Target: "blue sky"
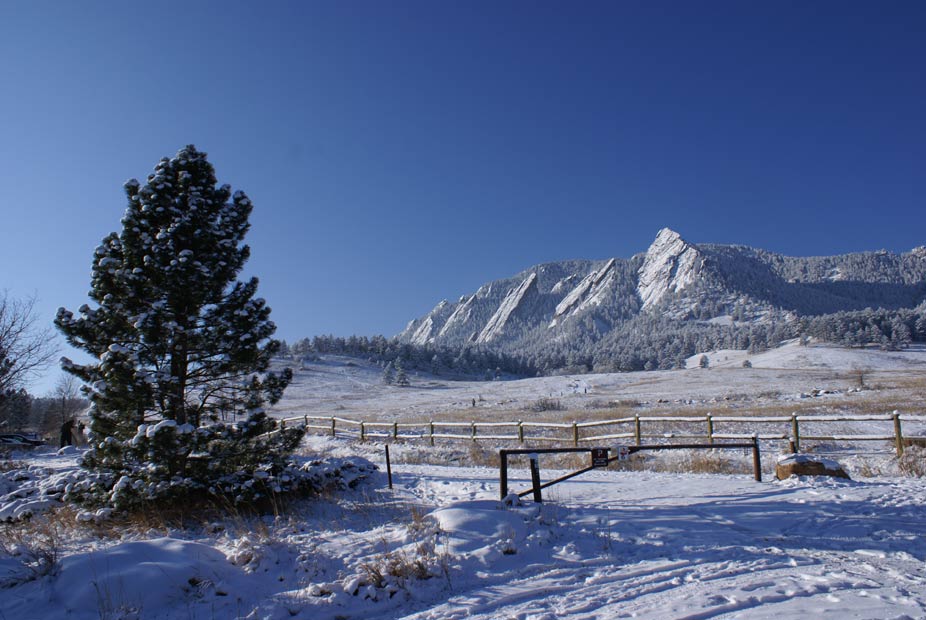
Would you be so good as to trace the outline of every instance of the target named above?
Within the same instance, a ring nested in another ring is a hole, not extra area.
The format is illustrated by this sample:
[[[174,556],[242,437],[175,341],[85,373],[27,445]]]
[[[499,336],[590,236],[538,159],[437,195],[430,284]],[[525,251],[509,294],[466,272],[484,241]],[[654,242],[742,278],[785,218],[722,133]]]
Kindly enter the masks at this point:
[[[0,286],[16,297],[37,294],[41,319],[50,322],[58,305],[74,309],[86,301],[92,251],[105,234],[118,228],[124,205],[123,180],[147,175],[159,159],[190,143],[209,153],[220,180],[247,192],[254,203],[248,272],[258,275],[281,336],[289,340],[320,333],[394,334],[443,298],[453,298],[537,263],[568,258],[628,257],[646,248],[660,227],[670,226],[692,242],[743,243],[793,255],[818,255],[883,248],[899,252],[926,243],[923,209],[926,144],[926,4],[919,2],[173,2],[0,2]]]

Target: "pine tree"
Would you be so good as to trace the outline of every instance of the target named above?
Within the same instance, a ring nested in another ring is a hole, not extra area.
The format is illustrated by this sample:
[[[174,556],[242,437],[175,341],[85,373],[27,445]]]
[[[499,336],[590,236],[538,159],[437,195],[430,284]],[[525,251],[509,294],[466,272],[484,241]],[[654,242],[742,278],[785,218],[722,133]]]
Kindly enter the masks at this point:
[[[395,379],[394,373],[393,366],[392,362],[388,362],[385,367],[383,373],[383,383],[387,385],[393,384]]]
[[[410,383],[405,370],[401,363],[397,361],[396,366],[395,385],[402,387],[406,387],[410,385]]]
[[[94,253],[90,296],[97,307],[81,306],[77,319],[70,310],[59,309],[55,322],[70,344],[89,353],[96,361],[82,365],[63,358],[63,368],[88,384],[95,449],[84,460],[89,467],[134,476],[154,459],[171,459],[171,463],[153,463],[176,476],[189,476],[193,467],[188,458],[192,451],[205,451],[213,456],[212,471],[199,474],[208,479],[271,462],[279,468],[283,454],[293,449],[303,435],[299,429],[287,429],[272,440],[255,439],[277,426],[262,412],[264,403],[276,403],[292,376],[290,369],[278,374],[269,372],[270,361],[280,344],[270,338],[275,330],[266,301],[256,297],[257,278],[243,282],[236,280],[251,251],[242,242],[248,229],[252,203],[241,190],[232,194],[228,184],[218,187],[213,167],[202,152],[189,145],[171,159],[163,158],[143,185],[133,178],[124,185],[129,204],[122,219],[123,232],[108,235]],[[148,458],[137,447],[155,436],[154,428],[167,433],[156,451],[150,444]],[[235,427],[209,426],[229,414],[246,416],[247,422]]]

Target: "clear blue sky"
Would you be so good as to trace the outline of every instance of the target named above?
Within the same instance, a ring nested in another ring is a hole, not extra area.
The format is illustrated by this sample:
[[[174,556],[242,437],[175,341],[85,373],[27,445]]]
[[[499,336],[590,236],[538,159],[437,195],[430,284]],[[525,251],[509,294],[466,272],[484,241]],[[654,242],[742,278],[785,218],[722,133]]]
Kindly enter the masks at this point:
[[[259,276],[281,336],[289,340],[320,333],[394,334],[442,298],[453,298],[539,262],[571,258],[628,257],[646,248],[660,227],[669,226],[693,242],[741,243],[799,256],[885,248],[900,252],[925,243],[924,184],[926,154],[926,2],[453,2],[16,2],[0,0],[0,287],[19,297],[37,294],[42,319],[50,322],[58,305],[75,309],[87,300],[91,253],[105,234],[118,229],[125,202],[121,186],[128,177],[144,178],[158,160],[190,142],[209,153],[220,180],[247,192],[254,202],[248,272]]]

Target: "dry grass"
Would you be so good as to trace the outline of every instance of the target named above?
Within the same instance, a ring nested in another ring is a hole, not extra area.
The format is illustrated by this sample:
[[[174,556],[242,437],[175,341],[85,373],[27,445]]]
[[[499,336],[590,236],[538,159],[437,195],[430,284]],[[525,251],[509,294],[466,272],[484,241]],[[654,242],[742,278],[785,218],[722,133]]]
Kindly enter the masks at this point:
[[[905,449],[902,456],[898,458],[898,467],[903,475],[914,477],[922,477],[926,476],[926,449],[915,446]]]
[[[72,508],[65,506],[54,510],[47,511],[30,519],[0,524],[0,553],[17,559],[20,563],[23,570],[0,581],[0,587],[8,587],[20,582],[33,580],[56,572],[67,540],[75,536],[76,524],[75,513]]]

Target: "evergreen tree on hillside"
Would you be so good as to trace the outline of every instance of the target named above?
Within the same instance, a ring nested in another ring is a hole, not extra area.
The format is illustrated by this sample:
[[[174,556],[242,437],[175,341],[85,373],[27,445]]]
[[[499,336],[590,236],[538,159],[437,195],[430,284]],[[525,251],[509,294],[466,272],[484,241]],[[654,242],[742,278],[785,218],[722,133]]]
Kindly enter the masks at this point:
[[[410,383],[405,370],[401,363],[397,361],[396,366],[395,385],[402,387],[406,387],[410,385]]]
[[[393,366],[392,362],[388,362],[384,368],[383,375],[383,383],[387,385],[393,384],[395,377]]]
[[[60,308],[55,322],[70,344],[96,358],[82,365],[63,358],[63,368],[88,384],[95,449],[84,460],[90,467],[137,477],[146,469],[208,485],[214,478],[270,466],[279,470],[284,456],[301,440],[302,430],[292,428],[267,436],[277,425],[263,413],[262,405],[276,402],[291,379],[291,370],[278,374],[269,372],[270,359],[280,345],[270,338],[275,330],[266,301],[255,297],[258,279],[236,280],[251,251],[243,243],[252,206],[247,196],[218,183],[205,154],[188,145],[171,159],[161,159],[144,185],[133,179],[124,185],[128,201],[120,234],[110,233],[94,253],[90,296],[96,306],[81,305],[79,316]],[[232,427],[213,423],[231,414],[245,416],[246,422]]]

